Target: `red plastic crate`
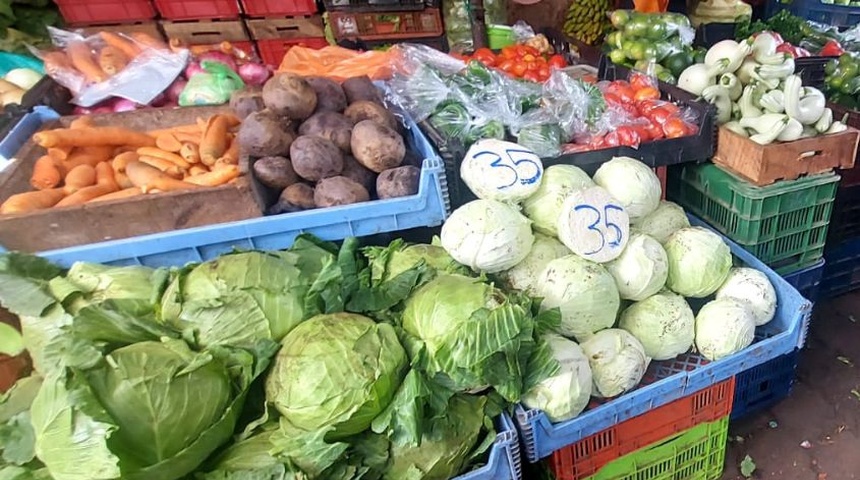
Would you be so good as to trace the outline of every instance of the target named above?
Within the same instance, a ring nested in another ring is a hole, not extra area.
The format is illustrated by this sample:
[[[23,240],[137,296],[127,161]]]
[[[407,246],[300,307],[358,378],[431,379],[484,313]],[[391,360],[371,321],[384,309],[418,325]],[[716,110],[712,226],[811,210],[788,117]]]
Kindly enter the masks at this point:
[[[77,25],[99,23],[122,22],[133,22],[154,19],[156,15],[156,10],[150,0],[127,0],[123,1],[113,0],[56,0],[55,2],[58,6],[61,14],[68,24]]]
[[[156,6],[162,17],[172,20],[226,19],[230,19],[239,18],[241,11],[237,0],[154,0]]]
[[[306,15],[316,13],[318,10],[315,0],[240,0],[245,14],[256,17],[279,16],[289,16]]]
[[[610,462],[675,434],[683,432],[702,423],[713,422],[729,415],[732,410],[735,385],[735,377],[727,380],[623,422],[579,441],[553,453],[547,462],[556,480],[580,480],[593,475]]]
[[[280,66],[284,56],[291,47],[300,46],[315,49],[319,49],[329,45],[327,41],[324,37],[312,37],[308,38],[270,39],[256,41],[261,60],[266,64],[276,68]]]

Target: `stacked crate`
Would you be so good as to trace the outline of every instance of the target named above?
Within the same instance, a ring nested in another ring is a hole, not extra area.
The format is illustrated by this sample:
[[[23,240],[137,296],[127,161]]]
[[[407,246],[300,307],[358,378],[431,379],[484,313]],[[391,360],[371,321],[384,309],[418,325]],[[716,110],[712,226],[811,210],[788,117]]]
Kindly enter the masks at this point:
[[[324,28],[322,16],[314,13],[317,6],[311,0],[295,0],[277,4],[281,7],[269,11],[270,16],[260,17],[251,17],[246,19],[246,24],[252,38],[256,43],[262,62],[275,68],[279,66],[284,56],[291,47],[300,46],[317,49],[329,45],[324,35]],[[262,7],[273,0],[244,0],[246,12],[252,11],[262,15],[266,9]],[[274,12],[283,12],[288,8],[292,8],[292,15],[282,14],[276,17]],[[251,4],[261,4],[251,10]]]
[[[164,37],[156,21],[157,12],[152,0],[54,0],[66,24],[76,29],[82,29],[85,35],[92,35],[101,31],[122,32],[144,32],[157,39],[163,39]]]
[[[441,12],[438,1],[434,0],[324,0],[325,9],[329,12],[327,20],[336,41],[369,49],[383,47],[399,42],[422,43],[444,51],[447,49]]]
[[[238,0],[153,0],[163,20],[161,24],[167,37],[171,39],[177,39],[190,46],[211,46],[218,45],[223,42],[230,42],[234,48],[239,48],[254,57],[256,53],[252,42],[241,18],[241,10]]]

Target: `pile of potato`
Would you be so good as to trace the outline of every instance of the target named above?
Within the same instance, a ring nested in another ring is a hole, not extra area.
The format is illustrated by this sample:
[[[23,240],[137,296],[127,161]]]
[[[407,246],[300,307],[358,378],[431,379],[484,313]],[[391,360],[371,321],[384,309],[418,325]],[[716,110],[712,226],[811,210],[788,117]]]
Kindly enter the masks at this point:
[[[378,90],[368,77],[351,78],[340,84],[323,77],[303,77],[287,74],[277,74],[260,89],[251,89],[235,92],[230,104],[243,121],[237,137],[242,157],[247,160],[256,179],[267,187],[280,192],[279,201],[269,208],[267,213],[274,214],[364,202],[373,198],[384,199],[417,194],[420,175],[420,161],[407,160],[408,154],[398,120],[382,103]]]

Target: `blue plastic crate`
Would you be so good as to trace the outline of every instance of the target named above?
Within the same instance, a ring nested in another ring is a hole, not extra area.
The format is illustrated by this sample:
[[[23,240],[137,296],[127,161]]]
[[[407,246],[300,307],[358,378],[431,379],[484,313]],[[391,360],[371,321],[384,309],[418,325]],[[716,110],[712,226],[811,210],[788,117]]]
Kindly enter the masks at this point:
[[[839,244],[836,248],[825,252],[826,263],[823,278],[821,282],[821,297],[826,298],[832,298],[860,288],[860,237]]]
[[[754,413],[760,412],[778,403],[789,395],[795,382],[800,350],[797,349],[737,375],[732,410],[730,417],[732,421]]]
[[[652,362],[639,388],[584,412],[574,419],[553,425],[542,411],[517,406],[515,413],[527,460],[535,462],[550,455],[554,451],[621,422],[698,391],[802,347],[805,341],[812,304],[801,296],[788,282],[737,244],[720,234],[739,262],[763,272],[774,286],[777,294],[777,311],[774,320],[757,329],[754,343],[742,351],[712,363],[695,353],[683,354],[672,360]],[[690,216],[691,225],[713,229],[697,218]]]
[[[41,126],[46,122],[58,119],[60,115],[48,107],[39,106],[34,108],[33,112],[27,114],[12,128],[0,142],[0,173],[11,164],[16,154],[20,149]]]
[[[497,422],[498,433],[495,442],[491,448],[487,464],[475,470],[457,477],[452,480],[520,480],[522,476],[520,449],[517,432],[513,421],[508,415],[503,413]]]
[[[860,7],[844,5],[837,5],[833,3],[823,3],[819,0],[767,0],[765,18],[769,18],[781,10],[789,10],[792,14],[810,21],[838,27],[852,27],[860,23]]]
[[[114,265],[174,266],[209,260],[235,249],[281,249],[289,247],[300,233],[311,233],[325,240],[339,240],[352,236],[358,237],[413,228],[440,225],[447,216],[449,205],[443,164],[424,135],[411,119],[407,118],[405,138],[411,149],[424,158],[417,195],[245,220],[109,241],[42,252],[38,254],[60,265],[69,266],[78,260]],[[35,131],[46,121],[58,118],[57,114],[49,109],[38,108],[21,122],[7,138],[0,141],[0,160],[11,158]]]
[[[814,304],[818,299],[821,281],[824,275],[825,267],[825,259],[821,259],[819,262],[812,266],[790,274],[785,274],[783,277],[788,283],[795,287],[802,296]]]

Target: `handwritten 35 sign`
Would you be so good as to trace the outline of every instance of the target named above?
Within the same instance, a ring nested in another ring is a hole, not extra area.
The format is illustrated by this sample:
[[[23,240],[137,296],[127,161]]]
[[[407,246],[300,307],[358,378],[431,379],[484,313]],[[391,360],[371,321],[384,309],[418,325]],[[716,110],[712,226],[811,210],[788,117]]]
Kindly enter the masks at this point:
[[[586,259],[599,263],[608,262],[618,257],[626,246],[629,236],[629,216],[620,203],[601,187],[591,187],[573,192],[564,202],[558,221],[559,239],[573,252]]]
[[[484,139],[478,141],[471,146],[463,159],[460,169],[461,177],[468,187],[478,198],[499,201],[507,203],[517,203],[527,198],[536,192],[540,185],[544,171],[541,160],[533,151],[514,143],[493,139]]]

